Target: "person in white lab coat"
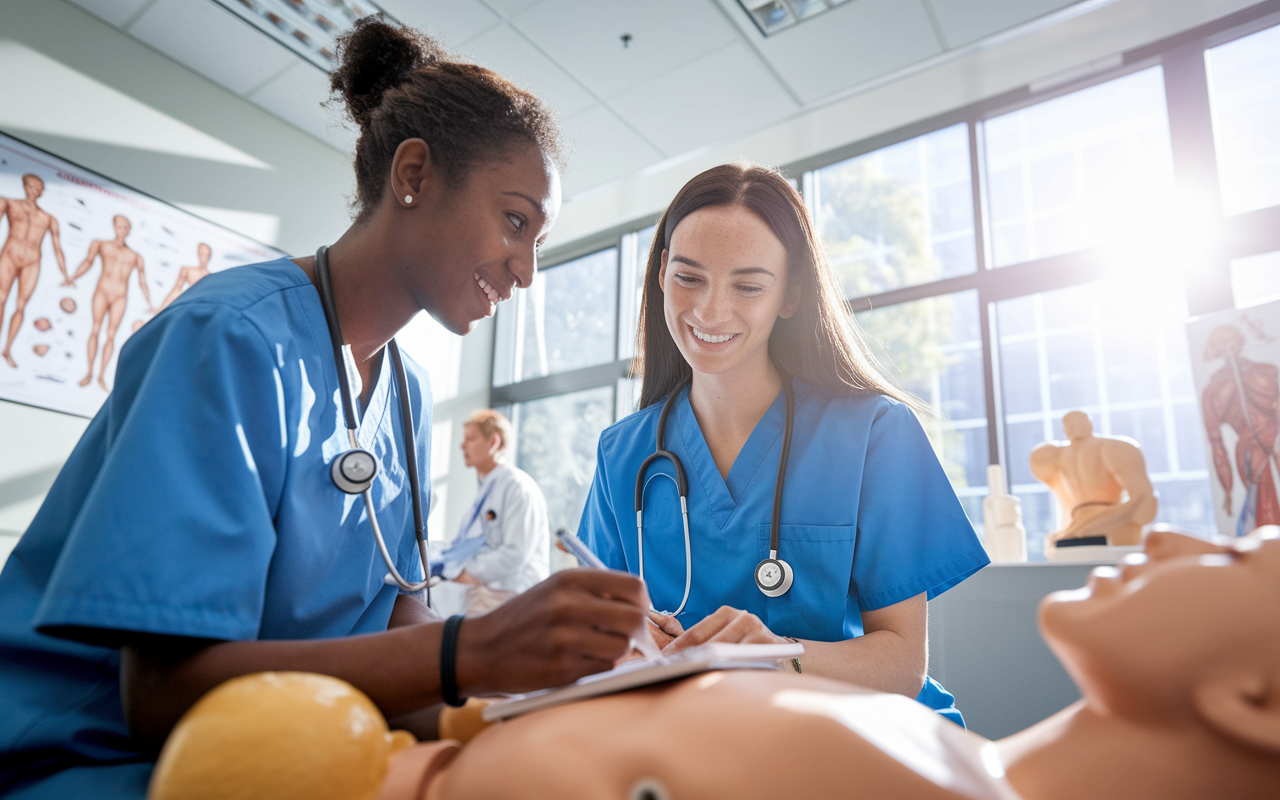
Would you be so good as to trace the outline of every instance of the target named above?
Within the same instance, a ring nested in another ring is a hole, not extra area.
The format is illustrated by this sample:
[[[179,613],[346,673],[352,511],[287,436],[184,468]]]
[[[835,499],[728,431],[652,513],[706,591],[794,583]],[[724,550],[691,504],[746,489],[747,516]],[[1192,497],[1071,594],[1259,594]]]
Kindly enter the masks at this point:
[[[500,413],[487,409],[473,413],[463,425],[462,449],[466,466],[476,469],[479,484],[475,501],[463,516],[457,537],[445,552],[441,576],[462,584],[483,585],[495,590],[522,592],[549,576],[550,570],[550,539],[546,501],[536,482],[525,472],[510,464],[514,440],[511,423]]]

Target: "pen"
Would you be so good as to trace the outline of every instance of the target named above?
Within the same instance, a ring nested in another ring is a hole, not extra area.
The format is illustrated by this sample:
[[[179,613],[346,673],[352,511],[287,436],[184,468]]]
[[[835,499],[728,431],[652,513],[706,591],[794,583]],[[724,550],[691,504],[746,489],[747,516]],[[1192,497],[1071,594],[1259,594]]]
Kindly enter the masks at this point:
[[[556,535],[558,541],[566,551],[576,558],[582,566],[595,569],[609,569],[575,534],[561,528]],[[631,644],[643,654],[647,659],[658,660],[663,657],[646,625],[643,629],[643,637],[631,639]]]

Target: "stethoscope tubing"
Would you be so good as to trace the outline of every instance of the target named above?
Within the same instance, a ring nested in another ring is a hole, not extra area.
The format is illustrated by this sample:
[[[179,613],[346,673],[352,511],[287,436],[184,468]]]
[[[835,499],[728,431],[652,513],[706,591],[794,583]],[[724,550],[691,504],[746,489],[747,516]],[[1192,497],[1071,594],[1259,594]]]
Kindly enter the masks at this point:
[[[393,364],[401,406],[406,452],[407,475],[410,486],[416,539],[423,568],[424,580],[420,582],[408,582],[397,570],[377,521],[370,486],[361,491],[372,530],[380,553],[389,571],[383,582],[389,585],[397,585],[405,592],[414,593],[426,590],[430,601],[430,570],[422,511],[411,406],[409,401],[407,380],[402,358],[396,341],[392,339],[387,346]],[[346,360],[343,351],[344,344],[332,291],[327,255],[328,246],[321,246],[316,253],[315,263],[321,301],[329,331],[337,371],[345,424],[351,449],[359,449],[355,412]]]
[[[659,417],[655,451],[643,461],[637,472],[635,498],[638,556],[638,576],[644,581],[643,498],[647,482],[644,477],[650,465],[660,460],[667,460],[673,466],[681,508],[686,560],[686,576],[684,592],[681,602],[674,612],[660,612],[677,617],[686,606],[691,590],[692,565],[691,554],[691,538],[688,516],[688,484],[686,472],[678,456],[664,447],[666,423],[670,413],[682,391],[691,385],[691,379],[685,379],[672,390],[665,400]],[[771,519],[770,546],[770,559],[777,559],[782,498],[794,424],[794,392],[790,375],[782,375],[786,409],[783,437],[775,486]]]

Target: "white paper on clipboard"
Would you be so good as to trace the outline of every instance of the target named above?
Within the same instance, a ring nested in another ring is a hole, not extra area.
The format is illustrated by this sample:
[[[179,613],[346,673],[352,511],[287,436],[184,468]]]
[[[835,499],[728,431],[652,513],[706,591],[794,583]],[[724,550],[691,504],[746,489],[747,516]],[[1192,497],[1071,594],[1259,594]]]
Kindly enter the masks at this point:
[[[636,660],[625,662],[617,668],[585,677],[573,684],[511,697],[491,703],[483,711],[483,720],[492,722],[542,709],[673,680],[708,671],[726,669],[777,669],[777,660],[800,657],[804,651],[803,645],[798,643],[772,644],[741,644],[707,643],[659,660]]]

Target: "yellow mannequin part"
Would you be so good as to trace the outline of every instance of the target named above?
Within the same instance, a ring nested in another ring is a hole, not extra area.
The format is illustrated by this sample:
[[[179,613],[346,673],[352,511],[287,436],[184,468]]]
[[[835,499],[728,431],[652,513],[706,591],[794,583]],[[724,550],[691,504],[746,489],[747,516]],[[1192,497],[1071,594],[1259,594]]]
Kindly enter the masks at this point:
[[[326,800],[373,800],[384,778],[391,756],[416,742],[412,735],[403,731],[389,732],[385,719],[368,697],[342,680],[320,675],[294,672],[266,672],[233,679],[210,691],[183,716],[164,745],[147,794],[150,800]]]

